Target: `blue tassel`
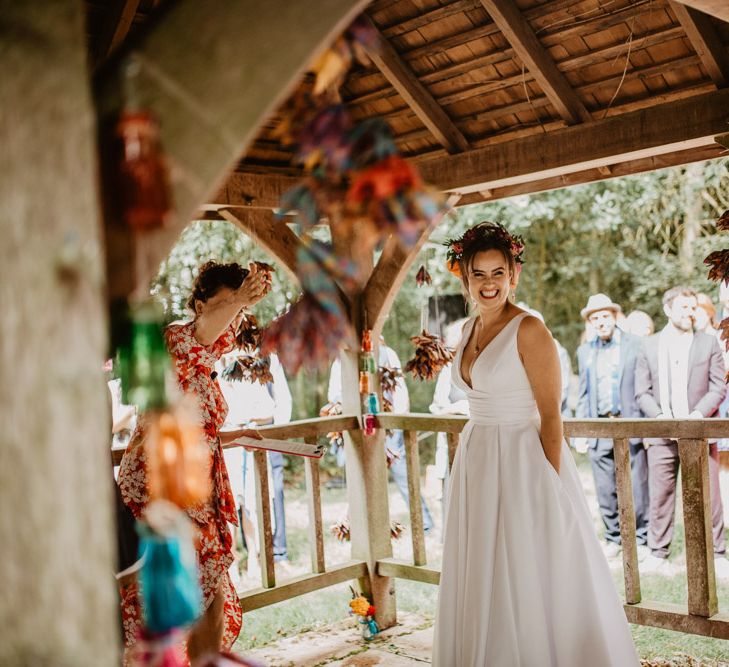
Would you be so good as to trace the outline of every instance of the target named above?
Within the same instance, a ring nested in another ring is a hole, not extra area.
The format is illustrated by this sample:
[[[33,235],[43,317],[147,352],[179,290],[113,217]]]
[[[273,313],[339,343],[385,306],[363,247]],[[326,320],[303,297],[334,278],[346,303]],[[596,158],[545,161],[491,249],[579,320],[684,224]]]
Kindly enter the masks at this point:
[[[166,522],[162,532],[145,523],[137,524],[141,539],[139,549],[143,562],[140,573],[140,579],[144,621],[147,629],[154,633],[162,633],[192,624],[201,614],[202,602],[196,557],[186,516],[176,509],[180,516],[172,525]]]

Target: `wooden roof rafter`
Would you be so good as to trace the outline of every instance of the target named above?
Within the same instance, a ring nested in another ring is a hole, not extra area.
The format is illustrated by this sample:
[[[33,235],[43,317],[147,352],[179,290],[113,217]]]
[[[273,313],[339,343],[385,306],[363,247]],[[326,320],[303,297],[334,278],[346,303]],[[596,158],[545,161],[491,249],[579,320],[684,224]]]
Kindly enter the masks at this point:
[[[452,153],[468,150],[468,141],[415,75],[380,31],[376,27],[378,38],[376,46],[368,50],[368,56],[398,92],[420,120],[446,150]]]
[[[670,0],[670,5],[687,36],[708,73],[718,88],[726,87],[729,83],[729,59],[719,37],[708,15],[674,0]]]
[[[532,75],[563,119],[570,124],[591,120],[591,115],[544,48],[522,14],[511,0],[482,0],[480,1],[524,65]]]

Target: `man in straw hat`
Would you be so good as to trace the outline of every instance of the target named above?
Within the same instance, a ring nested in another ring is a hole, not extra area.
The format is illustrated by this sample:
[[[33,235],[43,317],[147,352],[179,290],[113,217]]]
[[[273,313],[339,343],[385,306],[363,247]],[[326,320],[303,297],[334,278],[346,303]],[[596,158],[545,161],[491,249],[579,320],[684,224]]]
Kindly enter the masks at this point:
[[[641,339],[617,328],[617,316],[622,308],[602,293],[590,296],[580,314],[595,332],[595,337],[578,348],[579,394],[576,412],[576,418],[607,418],[614,417],[637,418],[642,415],[635,399],[634,385],[636,360]],[[606,438],[589,438],[577,443],[578,450],[583,446],[587,447],[593,473],[599,507],[605,530],[605,552],[608,557],[618,556],[621,546],[613,441]],[[630,454],[636,521],[636,534],[641,558],[647,556],[648,518],[648,471],[646,453],[640,440],[630,440]]]

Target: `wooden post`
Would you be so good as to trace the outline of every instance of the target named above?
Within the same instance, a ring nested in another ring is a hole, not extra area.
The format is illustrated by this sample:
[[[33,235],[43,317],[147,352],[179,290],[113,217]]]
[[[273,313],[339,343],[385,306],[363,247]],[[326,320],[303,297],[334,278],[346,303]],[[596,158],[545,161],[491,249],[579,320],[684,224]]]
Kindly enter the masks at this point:
[[[453,432],[447,432],[448,454],[448,466],[449,474],[452,467],[453,462],[459,442],[460,434]]]
[[[271,588],[275,586],[275,577],[271,515],[270,496],[268,478],[268,457],[265,451],[255,450],[253,454],[254,460],[254,469],[256,500],[256,507],[258,520],[259,542],[259,560],[261,571],[261,583],[264,588]]]
[[[0,665],[116,665],[119,651],[119,608],[113,577],[115,567],[110,452],[110,401],[102,370],[107,339],[99,204],[97,194],[94,113],[89,90],[84,5],[76,0],[2,3],[3,29],[0,69],[4,101],[0,108],[0,237],[0,276],[2,311],[0,322],[0,538],[2,553],[0,560]]]
[[[321,505],[319,459],[309,458],[304,458],[306,480],[309,521],[309,540],[312,568],[313,573],[325,573],[325,560]],[[316,444],[317,436],[304,438],[307,444]]]
[[[709,617],[718,612],[718,606],[714,566],[713,561],[714,556],[709,485],[708,454],[708,445],[705,439],[679,439],[678,443],[682,480],[682,488],[688,585],[688,614]]]
[[[413,564],[418,565],[424,565],[427,561],[425,548],[423,518],[421,498],[419,453],[418,448],[417,431],[408,430],[404,432],[407,475],[409,498],[409,509],[411,524],[413,555]]]
[[[636,524],[631,475],[629,442],[627,438],[615,438],[614,443],[614,457],[622,549],[626,603],[635,605],[641,601],[641,596],[635,528]]]

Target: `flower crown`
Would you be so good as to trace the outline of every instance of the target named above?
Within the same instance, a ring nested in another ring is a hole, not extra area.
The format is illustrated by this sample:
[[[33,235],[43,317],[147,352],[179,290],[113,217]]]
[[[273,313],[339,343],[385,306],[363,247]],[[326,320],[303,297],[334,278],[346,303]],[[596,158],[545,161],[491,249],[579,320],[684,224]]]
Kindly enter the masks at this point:
[[[459,264],[468,246],[475,242],[493,238],[505,241],[509,245],[511,253],[517,265],[517,271],[524,262],[523,255],[525,243],[521,235],[511,234],[502,224],[495,222],[487,221],[478,224],[467,230],[461,238],[447,240],[444,245],[448,246],[447,255],[447,267],[450,272],[460,277],[461,273]]]

